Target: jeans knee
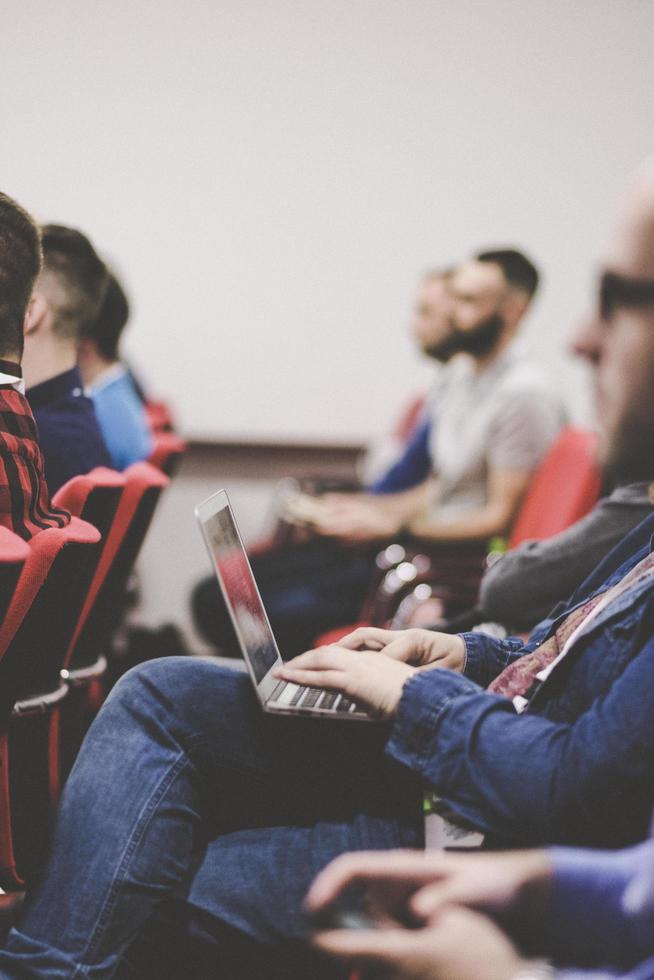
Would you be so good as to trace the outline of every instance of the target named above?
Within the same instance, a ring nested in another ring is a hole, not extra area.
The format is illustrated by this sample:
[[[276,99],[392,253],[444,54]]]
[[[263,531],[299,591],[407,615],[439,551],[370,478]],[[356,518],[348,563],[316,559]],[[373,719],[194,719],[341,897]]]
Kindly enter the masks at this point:
[[[247,676],[241,672],[220,666],[209,658],[183,657],[167,657],[146,662],[131,669],[116,684],[106,702],[108,708],[113,704],[132,710],[136,709],[149,714],[157,708],[190,719],[194,717],[199,718],[208,711],[212,714],[235,708],[244,703],[244,699],[251,696],[251,685]]]

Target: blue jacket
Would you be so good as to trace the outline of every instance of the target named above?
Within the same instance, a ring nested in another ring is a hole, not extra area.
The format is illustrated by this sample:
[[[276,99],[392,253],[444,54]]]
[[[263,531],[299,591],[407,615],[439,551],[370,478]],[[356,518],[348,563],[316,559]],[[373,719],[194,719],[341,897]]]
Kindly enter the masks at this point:
[[[654,587],[650,581],[629,591],[599,615],[558,670],[537,691],[524,714],[517,715],[510,700],[483,689],[505,666],[540,643],[559,624],[561,616],[592,595],[611,586],[651,551],[654,515],[639,524],[584,583],[562,610],[537,627],[526,646],[517,638],[500,641],[479,633],[463,634],[468,654],[463,675],[444,670],[418,672],[405,686],[387,749],[392,757],[416,771],[460,815],[498,844],[551,842],[616,847],[634,843],[645,838],[654,801]]]
[[[429,417],[425,416],[417,424],[409,438],[399,459],[391,466],[389,470],[369,487],[370,492],[376,494],[388,494],[400,492],[413,487],[421,483],[429,476],[432,466],[430,446],[431,430],[431,423]]]
[[[77,475],[85,474],[97,466],[112,467],[112,462],[100,428],[92,400],[84,395],[79,371],[76,367],[29,389],[26,394],[37,424],[40,445],[44,456],[46,480],[50,497],[66,482]]]

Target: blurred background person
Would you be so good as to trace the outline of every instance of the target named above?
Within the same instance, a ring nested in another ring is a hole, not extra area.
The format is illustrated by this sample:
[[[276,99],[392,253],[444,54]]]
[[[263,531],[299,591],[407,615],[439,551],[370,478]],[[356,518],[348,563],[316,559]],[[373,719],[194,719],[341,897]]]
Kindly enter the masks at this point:
[[[152,439],[141,399],[128,369],[121,361],[119,348],[121,336],[129,318],[129,301],[114,272],[110,272],[103,302],[95,318],[87,324],[81,334],[78,349],[78,364],[86,391],[93,401],[100,426],[114,466],[118,470],[123,470],[132,463],[149,458],[152,447]]]
[[[51,495],[72,477],[86,473],[98,466],[112,466],[111,460],[96,415],[93,403],[84,393],[82,380],[77,365],[77,346],[80,334],[97,315],[107,286],[107,270],[88,238],[76,229],[50,223],[42,228],[43,267],[35,283],[31,314],[26,330],[23,363],[28,398],[38,426],[40,444],[44,455],[47,484]]]
[[[440,282],[440,317],[423,318],[415,328],[424,352],[447,365],[440,369],[429,397],[429,441],[430,476],[411,488],[393,493],[360,496],[331,494],[312,502],[300,499],[297,515],[319,541],[254,556],[253,567],[279,645],[289,656],[308,647],[320,632],[356,619],[369,586],[370,576],[379,547],[401,533],[428,545],[475,546],[482,555],[490,538],[507,532],[536,469],[564,422],[564,411],[553,386],[535,362],[522,351],[515,339],[536,291],[539,277],[534,264],[516,249],[483,250]],[[225,635],[224,618],[215,581],[205,580],[193,593],[193,609],[200,632],[215,645]],[[431,305],[439,309],[432,285]]]

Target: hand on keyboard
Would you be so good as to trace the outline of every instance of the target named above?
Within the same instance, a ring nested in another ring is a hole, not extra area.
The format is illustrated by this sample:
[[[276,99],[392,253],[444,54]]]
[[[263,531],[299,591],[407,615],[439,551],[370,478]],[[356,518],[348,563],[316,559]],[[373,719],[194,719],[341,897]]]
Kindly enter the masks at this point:
[[[383,718],[389,718],[395,715],[405,681],[415,673],[415,668],[380,654],[367,651],[354,651],[333,645],[307,652],[276,668],[274,672],[278,678],[298,684],[329,689],[342,693],[348,698],[368,707],[373,714]]]

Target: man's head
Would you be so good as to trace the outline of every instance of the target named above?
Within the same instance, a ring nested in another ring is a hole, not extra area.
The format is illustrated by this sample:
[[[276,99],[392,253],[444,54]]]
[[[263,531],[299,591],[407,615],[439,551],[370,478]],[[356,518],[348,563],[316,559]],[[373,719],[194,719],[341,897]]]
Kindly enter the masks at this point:
[[[412,335],[424,353],[439,360],[446,361],[451,356],[443,345],[443,341],[452,334],[449,322],[450,314],[450,296],[448,288],[448,282],[454,270],[435,270],[426,274],[420,282],[411,329]]]
[[[515,249],[494,249],[480,252],[456,269],[448,284],[451,299],[449,336],[445,337],[434,356],[465,352],[478,359],[487,358],[502,344],[512,338],[530,303],[538,284],[538,272],[529,259]]]
[[[589,360],[595,369],[595,389],[600,427],[599,457],[606,474],[615,481],[653,480],[654,476],[654,160],[639,173],[628,194],[605,262],[594,311],[580,325],[574,344],[575,352]]]
[[[74,366],[76,359],[78,341],[81,333],[97,314],[107,286],[107,270],[87,237],[78,230],[60,225],[47,225],[42,228],[43,267],[34,285],[33,306],[25,337],[24,370],[28,388]]]
[[[5,194],[0,193],[0,357],[17,361],[22,357],[24,333],[33,286],[41,268],[42,256],[39,229],[31,217],[20,205]]]
[[[120,338],[129,318],[130,311],[128,298],[114,273],[110,272],[107,287],[102,304],[94,320],[85,327],[81,334],[79,348],[79,363],[85,383],[90,383],[99,371],[119,361],[119,348]]]

